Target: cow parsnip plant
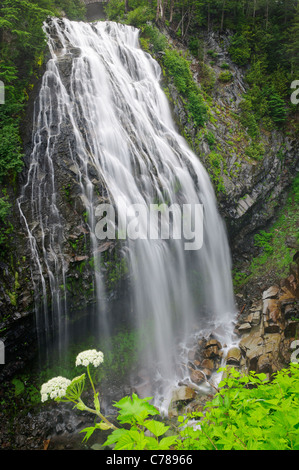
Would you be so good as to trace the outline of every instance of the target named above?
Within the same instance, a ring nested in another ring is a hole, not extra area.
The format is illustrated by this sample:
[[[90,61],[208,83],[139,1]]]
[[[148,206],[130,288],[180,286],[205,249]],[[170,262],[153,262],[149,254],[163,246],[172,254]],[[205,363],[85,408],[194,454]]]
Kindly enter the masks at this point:
[[[86,428],[81,432],[86,432],[84,440],[88,439],[95,429],[107,430],[108,429],[118,429],[101,413],[100,406],[99,393],[96,392],[90,371],[90,364],[94,367],[98,367],[104,362],[104,356],[102,352],[94,349],[84,351],[79,354],[76,359],[76,366],[84,366],[87,368],[87,372],[94,396],[94,410],[86,405],[81,398],[85,385],[86,374],[85,373],[71,380],[60,376],[53,378],[41,386],[41,401],[44,402],[50,399],[60,402],[69,402],[74,403],[74,407],[82,411],[87,411],[97,416],[101,421],[91,428]]]
[[[94,409],[87,407],[81,397],[85,384],[85,373],[71,381],[62,377],[52,379],[41,387],[42,401],[52,398],[57,401],[72,402],[77,409],[95,414],[101,421],[81,431],[85,434],[83,441],[87,441],[96,430],[112,430],[103,446],[111,446],[116,450],[283,450],[299,450],[299,364],[292,362],[288,368],[280,370],[269,379],[262,373],[250,372],[247,376],[232,368],[221,368],[218,372],[224,372],[224,377],[219,384],[219,389],[211,401],[207,403],[202,413],[196,412],[178,417],[178,424],[174,429],[164,423],[157,408],[152,405],[150,397],[141,399],[135,394],[130,397],[125,397],[113,404],[118,410],[119,428],[112,423],[100,412],[100,402],[91,377],[89,366],[98,367],[104,360],[103,354],[94,350],[89,350],[79,354],[75,364],[87,367],[88,376],[94,393]]]
[[[153,398],[148,398],[140,399],[135,393],[131,397],[125,397],[113,405],[119,409],[119,413],[117,418],[121,424],[130,425],[129,429],[123,427],[113,431],[104,444],[105,445],[113,445],[115,450],[169,450],[177,441],[179,436],[175,434],[165,436],[165,434],[170,428],[170,426],[166,426],[163,422],[147,418],[152,416],[159,415],[158,409],[148,402]]]

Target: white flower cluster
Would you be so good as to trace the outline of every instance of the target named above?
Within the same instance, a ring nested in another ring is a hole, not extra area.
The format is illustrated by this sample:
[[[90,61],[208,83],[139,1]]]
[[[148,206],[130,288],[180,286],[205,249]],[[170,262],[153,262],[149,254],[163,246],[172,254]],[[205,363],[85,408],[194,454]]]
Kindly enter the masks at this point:
[[[101,351],[97,351],[95,349],[91,350],[87,350],[80,353],[78,355],[76,359],[76,366],[82,365],[87,367],[90,363],[94,365],[94,367],[98,367],[104,360],[104,356],[102,352]]]
[[[48,398],[54,399],[59,397],[60,398],[64,396],[65,396],[67,388],[70,385],[71,381],[63,377],[59,376],[54,378],[53,378],[46,383],[43,384],[40,391],[41,395],[41,401],[44,402],[48,400]]]

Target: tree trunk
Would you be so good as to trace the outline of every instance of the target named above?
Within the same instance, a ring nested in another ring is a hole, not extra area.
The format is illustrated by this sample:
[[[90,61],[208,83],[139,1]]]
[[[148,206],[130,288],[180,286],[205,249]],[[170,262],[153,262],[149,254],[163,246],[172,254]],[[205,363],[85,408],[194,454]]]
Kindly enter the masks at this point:
[[[191,23],[193,11],[193,7],[189,10],[187,11],[189,11],[189,15],[188,22],[186,28],[184,32],[184,37],[186,36]]]
[[[172,23],[173,19],[174,2],[174,0],[171,0],[170,9],[170,17],[169,22]]]
[[[266,29],[268,28],[269,14],[269,0],[267,0],[266,3],[266,23],[265,27]]]
[[[167,8],[168,0],[164,0],[163,2],[162,19],[164,23],[165,20],[166,10]]]
[[[224,16],[225,10],[226,0],[224,0],[223,3],[222,11],[221,22],[220,30],[222,31],[223,29],[224,20]]]
[[[255,18],[256,14],[256,0],[253,0],[253,18]]]
[[[161,5],[161,1],[163,0],[157,0],[157,4],[156,17],[156,22],[158,22],[160,15]]]

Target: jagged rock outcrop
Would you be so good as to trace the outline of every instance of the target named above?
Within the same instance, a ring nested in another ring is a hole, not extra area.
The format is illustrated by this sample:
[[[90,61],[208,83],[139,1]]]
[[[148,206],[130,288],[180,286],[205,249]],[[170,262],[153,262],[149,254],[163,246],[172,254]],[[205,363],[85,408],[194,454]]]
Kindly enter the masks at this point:
[[[290,362],[298,362],[299,352],[299,294],[299,251],[294,257],[294,263],[291,267],[289,276],[281,280],[279,284],[270,286],[263,292],[261,296],[244,304],[236,321],[234,345],[228,348],[226,344],[221,344],[212,334],[209,338],[204,337],[198,338],[197,343],[191,347],[188,356],[189,361],[186,367],[189,371],[189,379],[185,379],[173,393],[169,408],[169,417],[175,417],[188,411],[201,411],[205,403],[217,390],[217,380],[220,365],[228,370],[232,367],[246,374],[251,371],[259,373],[264,373],[270,378],[276,372],[288,366]],[[239,294],[241,300],[246,301],[242,294]]]
[[[288,188],[299,169],[299,142],[292,130],[276,129],[272,131],[260,130],[259,142],[263,150],[258,160],[247,155],[252,140],[240,122],[240,104],[246,91],[245,70],[237,66],[231,59],[228,52],[231,34],[229,32],[221,34],[211,32],[205,34],[203,41],[206,55],[204,63],[212,78],[209,93],[213,101],[209,108],[210,117],[206,125],[206,130],[202,132],[190,122],[190,117],[183,100],[171,82],[168,86],[174,117],[195,151],[209,172],[216,188],[219,209],[226,223],[233,253],[237,256],[250,256],[253,244],[253,234],[266,227],[274,218],[279,208],[284,204]],[[199,61],[193,58],[191,65],[193,76],[199,87],[203,87],[203,68]],[[221,81],[222,65],[228,66],[232,78],[227,82]],[[176,48],[183,50],[185,54],[190,54],[178,40],[169,38]],[[217,176],[214,171],[213,164],[217,165]],[[214,152],[212,164],[209,158]],[[212,61],[208,51],[213,52]],[[212,135],[213,142],[209,141]]]
[[[258,372],[264,372],[270,375],[278,370],[288,365],[296,347],[296,341],[299,331],[299,256],[295,254],[295,263],[291,270],[290,275],[281,281],[279,285],[271,286],[263,292],[262,297],[256,301],[248,308],[241,315],[236,326],[236,333],[240,336],[239,347],[242,354],[242,359],[239,364],[246,370],[255,370]]]

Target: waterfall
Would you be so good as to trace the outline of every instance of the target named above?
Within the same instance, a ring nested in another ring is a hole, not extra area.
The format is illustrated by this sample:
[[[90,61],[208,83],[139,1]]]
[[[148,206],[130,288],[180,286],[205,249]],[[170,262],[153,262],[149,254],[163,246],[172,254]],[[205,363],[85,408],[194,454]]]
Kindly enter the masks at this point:
[[[71,168],[77,183],[78,217],[82,217],[82,209],[87,217],[84,237],[88,241],[89,259],[93,257],[93,275],[97,314],[107,335],[114,320],[107,313],[107,296],[101,265],[101,247],[103,243],[97,234],[101,204],[109,204],[115,209],[116,219],[110,223],[110,229],[126,226],[128,215],[137,204],[142,208],[136,237],[123,237],[120,229],[117,238],[128,269],[129,282],[126,291],[129,308],[123,315],[130,316],[141,333],[140,343],[145,346],[140,358],[153,389],[160,380],[163,393],[179,376],[182,350],[192,335],[202,331],[215,329],[220,326],[220,333],[227,342],[230,338],[235,311],[230,269],[230,254],[224,225],[218,212],[214,192],[207,173],[200,161],[177,131],[173,121],[168,101],[160,86],[161,72],[159,64],[139,47],[139,29],[111,22],[86,23],[52,18],[44,26],[51,54],[36,103],[33,132],[33,148],[28,164],[28,176],[18,203],[21,216],[27,230],[33,265],[32,274],[36,289],[37,327],[46,331],[47,337],[58,336],[61,349],[67,340],[68,331],[69,303],[68,296],[61,293],[66,290],[69,265],[65,250],[66,239],[71,233],[72,228],[67,220],[61,197],[61,174]],[[174,233],[183,219],[188,222],[191,214],[178,211],[183,207],[202,208],[202,219],[193,235],[199,237],[202,231],[202,246],[197,249],[188,249],[186,237],[148,237],[148,224],[151,207],[160,208],[159,217],[171,206],[179,212],[171,215],[169,221]]]

